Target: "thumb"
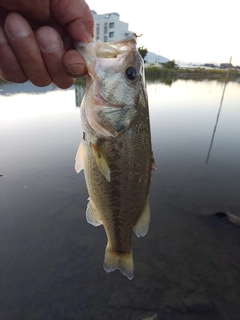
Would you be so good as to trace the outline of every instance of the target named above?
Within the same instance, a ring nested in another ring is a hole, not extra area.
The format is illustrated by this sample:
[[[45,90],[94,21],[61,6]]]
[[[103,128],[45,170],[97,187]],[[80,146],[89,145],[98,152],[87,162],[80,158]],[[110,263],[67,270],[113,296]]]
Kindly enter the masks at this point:
[[[65,26],[73,40],[80,42],[90,42],[93,37],[94,21],[92,13],[87,4],[84,0],[72,0],[69,3],[69,0],[51,0],[51,11],[53,15],[57,20],[60,24]]]

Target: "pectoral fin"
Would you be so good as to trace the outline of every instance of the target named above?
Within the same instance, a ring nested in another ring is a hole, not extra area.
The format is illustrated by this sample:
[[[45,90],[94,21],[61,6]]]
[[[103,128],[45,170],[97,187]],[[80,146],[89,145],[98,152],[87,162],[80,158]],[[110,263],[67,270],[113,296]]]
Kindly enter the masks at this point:
[[[103,144],[97,145],[91,144],[94,156],[98,167],[100,171],[104,176],[107,180],[108,181],[110,182],[110,169],[108,165],[107,156],[103,146],[101,145]]]
[[[92,200],[89,197],[89,201],[87,207],[86,214],[86,218],[88,223],[93,225],[94,226],[98,226],[102,224],[102,221],[99,215],[96,207]]]
[[[84,152],[83,143],[81,142],[78,149],[75,160],[75,169],[78,174],[80,171],[84,169]]]
[[[137,237],[144,236],[147,234],[149,228],[150,218],[150,209],[149,202],[148,199],[145,205],[144,209],[138,221],[134,227],[133,226],[133,231],[134,231]]]

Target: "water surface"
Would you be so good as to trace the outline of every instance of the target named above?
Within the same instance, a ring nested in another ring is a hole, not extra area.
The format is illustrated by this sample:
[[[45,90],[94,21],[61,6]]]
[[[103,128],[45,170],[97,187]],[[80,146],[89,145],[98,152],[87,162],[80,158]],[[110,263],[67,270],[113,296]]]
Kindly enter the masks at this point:
[[[144,238],[138,239],[133,235],[133,249],[135,265],[135,277],[131,282],[118,271],[108,274],[103,270],[102,263],[107,239],[102,227],[95,228],[86,222],[85,213],[88,196],[83,175],[74,172],[74,158],[81,138],[79,112],[76,102],[75,88],[60,90],[51,86],[44,88],[37,88],[28,83],[21,85],[6,84],[0,86],[0,175],[0,220],[0,319],[6,320],[117,319],[142,319],[146,316],[157,314],[160,319],[240,319],[240,228],[224,218],[220,219],[214,215],[202,215],[202,210],[230,212],[240,217],[240,82],[228,82],[208,164],[206,160],[220,104],[224,83],[216,81],[189,81],[178,80],[169,85],[159,82],[148,83],[153,150],[157,169],[153,174],[150,196],[151,212],[151,223],[149,232]],[[82,95],[83,89],[79,87],[77,92]]]

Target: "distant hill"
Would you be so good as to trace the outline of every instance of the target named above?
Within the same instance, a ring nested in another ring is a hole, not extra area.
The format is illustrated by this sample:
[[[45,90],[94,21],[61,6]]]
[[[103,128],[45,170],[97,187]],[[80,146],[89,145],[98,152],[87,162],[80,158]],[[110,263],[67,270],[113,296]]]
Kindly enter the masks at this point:
[[[146,63],[154,64],[157,63],[161,64],[169,61],[169,59],[160,55],[156,55],[158,54],[152,52],[148,52],[144,60],[146,61]]]

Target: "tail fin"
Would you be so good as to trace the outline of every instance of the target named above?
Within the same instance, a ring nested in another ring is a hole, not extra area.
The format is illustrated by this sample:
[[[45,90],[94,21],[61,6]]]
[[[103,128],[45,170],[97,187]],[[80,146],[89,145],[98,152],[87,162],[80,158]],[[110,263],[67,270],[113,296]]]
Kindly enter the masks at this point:
[[[132,250],[128,253],[123,253],[115,251],[108,245],[107,245],[105,253],[104,263],[103,266],[106,272],[116,271],[114,270],[119,269],[123,274],[123,275],[127,276],[130,281],[134,276],[134,270],[133,257]]]

